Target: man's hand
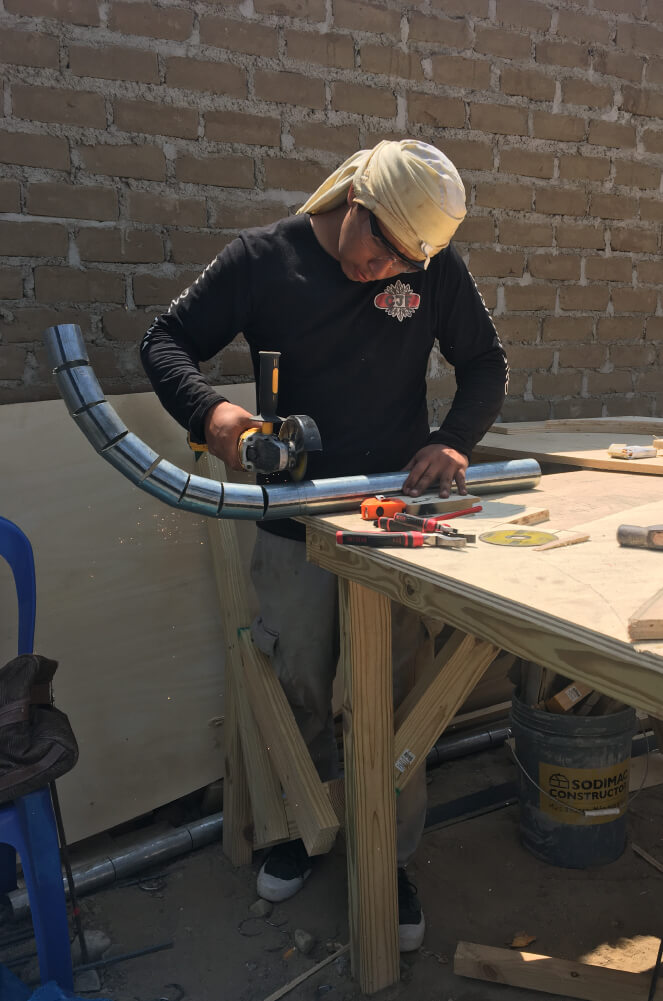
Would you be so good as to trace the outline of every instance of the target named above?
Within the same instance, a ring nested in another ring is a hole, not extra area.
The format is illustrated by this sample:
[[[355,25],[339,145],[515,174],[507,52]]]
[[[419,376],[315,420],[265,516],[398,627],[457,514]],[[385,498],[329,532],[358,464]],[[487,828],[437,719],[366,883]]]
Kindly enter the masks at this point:
[[[213,405],[207,412],[204,419],[205,440],[210,453],[222,459],[228,469],[241,470],[238,453],[238,443],[240,435],[246,430],[253,427],[261,427],[261,422],[242,408],[229,402],[225,401]]]
[[[404,484],[403,493],[413,496],[418,496],[434,485],[439,485],[439,495],[444,498],[449,497],[452,484],[455,481],[459,495],[466,495],[465,472],[469,460],[462,454],[450,447],[434,444],[430,444],[419,450],[404,468],[410,473]]]

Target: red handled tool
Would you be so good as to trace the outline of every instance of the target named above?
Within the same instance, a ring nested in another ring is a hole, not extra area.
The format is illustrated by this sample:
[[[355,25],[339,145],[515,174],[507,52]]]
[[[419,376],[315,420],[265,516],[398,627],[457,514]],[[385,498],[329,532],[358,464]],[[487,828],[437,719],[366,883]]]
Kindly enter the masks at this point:
[[[410,514],[406,512],[398,512],[393,515],[393,520],[398,522],[402,525],[408,525],[416,528],[422,531],[436,531],[439,525],[438,519],[431,517],[427,517]],[[380,525],[381,529],[386,526]]]
[[[476,513],[482,511],[482,505],[476,505],[469,508],[446,513],[435,516],[435,520],[441,520],[446,521],[453,518]]]
[[[410,529],[406,526],[410,526],[422,532],[433,532],[441,534],[448,538],[462,539],[467,543],[476,543],[476,534],[462,533],[456,529],[436,520],[409,515],[395,514],[393,518],[379,518],[373,523],[379,528],[388,532],[401,532]]]
[[[451,538],[440,533],[426,534],[420,532],[374,533],[346,532],[338,530],[336,534],[336,541],[338,545],[347,545],[380,548],[418,548],[424,546],[434,546],[446,548],[461,548],[467,545],[463,537]]]

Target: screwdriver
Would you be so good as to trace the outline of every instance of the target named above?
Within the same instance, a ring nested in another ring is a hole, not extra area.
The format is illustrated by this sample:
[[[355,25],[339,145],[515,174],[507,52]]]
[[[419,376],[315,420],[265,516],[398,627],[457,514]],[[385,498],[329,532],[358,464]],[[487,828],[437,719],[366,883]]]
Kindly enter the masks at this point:
[[[482,505],[477,505],[470,508],[441,514],[425,516],[414,514],[406,511],[393,513],[391,516],[400,520],[407,520],[408,524],[415,524],[411,519],[416,519],[417,525],[432,525],[435,523],[446,522],[453,518],[466,515],[477,513],[483,510]]]
[[[462,532],[437,519],[427,518],[411,515],[396,514],[391,518],[380,518],[373,524],[388,532],[409,530],[404,526],[411,526],[423,532],[438,532],[450,537],[462,537],[467,542],[472,543],[476,542],[476,535]]]
[[[381,532],[372,533],[346,532],[338,530],[336,534],[336,541],[338,545],[348,545],[381,548],[416,548],[424,546],[433,546],[458,549],[465,547],[466,541],[462,536],[452,537],[445,536],[440,533],[428,534],[414,531],[410,532],[385,533]]]

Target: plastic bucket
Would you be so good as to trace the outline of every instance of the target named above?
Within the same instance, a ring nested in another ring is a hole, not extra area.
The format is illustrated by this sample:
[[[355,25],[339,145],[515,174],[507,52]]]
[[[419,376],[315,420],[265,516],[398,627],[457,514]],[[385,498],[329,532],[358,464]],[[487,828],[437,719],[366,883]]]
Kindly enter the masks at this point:
[[[626,843],[626,810],[628,798],[631,745],[636,726],[636,710],[629,708],[605,716],[585,717],[545,712],[529,707],[514,696],[512,703],[511,717],[519,775],[520,805],[520,834],[523,845],[536,857],[553,865],[572,868],[583,868],[612,862],[622,854]]]

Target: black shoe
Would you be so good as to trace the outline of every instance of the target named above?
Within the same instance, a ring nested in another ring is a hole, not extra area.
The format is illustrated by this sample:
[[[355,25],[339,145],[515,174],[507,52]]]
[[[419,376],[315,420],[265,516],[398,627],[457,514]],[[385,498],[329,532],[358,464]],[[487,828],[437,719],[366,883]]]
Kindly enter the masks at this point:
[[[270,850],[259,872],[257,879],[257,892],[259,896],[272,902],[279,902],[289,898],[299,891],[310,874],[313,865],[300,838],[292,841],[276,845]]]
[[[409,881],[404,867],[398,867],[398,901],[399,923],[399,948],[401,952],[407,952],[419,949],[423,941],[425,930],[425,921],[420,903],[417,896],[417,887]]]

